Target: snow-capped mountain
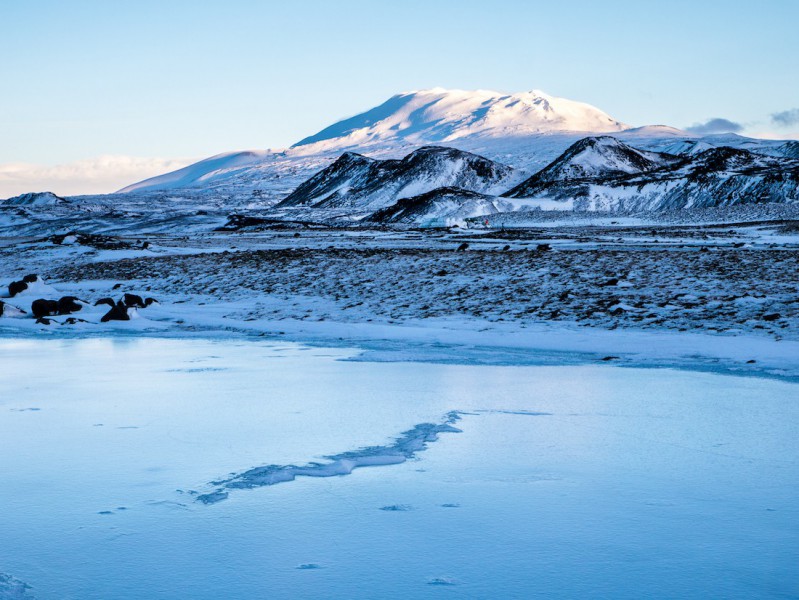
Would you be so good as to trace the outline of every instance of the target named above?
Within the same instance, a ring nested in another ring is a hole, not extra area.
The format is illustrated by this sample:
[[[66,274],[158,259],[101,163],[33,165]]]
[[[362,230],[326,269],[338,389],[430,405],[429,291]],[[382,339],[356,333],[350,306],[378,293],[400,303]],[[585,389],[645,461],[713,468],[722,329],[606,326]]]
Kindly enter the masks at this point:
[[[224,226],[234,217],[233,228],[247,227],[251,218],[263,223],[293,221],[334,225],[378,222],[422,225],[463,223],[466,218],[513,211],[546,210],[677,210],[681,208],[762,203],[797,204],[799,141],[753,139],[733,134],[701,136],[660,124],[631,128],[588,105],[533,92],[517,94],[431,90],[397,95],[378,107],[327,128],[288,149],[236,152],[217,155],[176,171],[133,184],[116,194],[61,198],[48,193],[27,194],[0,202],[0,229],[11,235],[48,235],[76,231],[105,234],[209,232]]]
[[[723,146],[729,146],[777,156],[797,156],[799,143],[747,138],[733,134],[701,136],[663,125],[651,125],[632,128],[591,105],[551,96],[539,91],[508,94],[484,90],[472,91],[435,89],[398,94],[377,107],[334,124],[284,150],[237,152],[215,156],[180,170],[128,186],[121,191],[147,194],[157,191],[207,192],[216,196],[246,198],[255,192],[264,203],[275,203],[317,171],[329,165],[347,150],[381,159],[398,159],[423,146],[434,145],[451,147],[476,154],[532,174],[551,163],[573,143],[588,136],[612,133],[614,137],[643,150],[678,154]]]
[[[591,105],[549,95],[539,90],[512,94],[484,90],[470,91],[435,89],[398,94],[379,106],[351,118],[340,121],[297,143],[294,147],[309,152],[392,143],[428,144],[447,142],[469,137],[505,138],[564,131],[595,132],[616,132],[630,128]]]
[[[660,152],[675,155],[695,155],[706,150],[714,148],[715,146],[703,140],[681,140],[671,144],[660,148]]]
[[[307,177],[315,170],[332,162],[344,151],[365,152],[380,158],[399,158],[425,145],[443,145],[477,153],[525,169],[532,159],[533,167],[539,167],[553,159],[574,141],[591,133],[620,132],[630,128],[592,105],[553,96],[537,91],[508,94],[485,90],[469,91],[436,89],[398,94],[377,107],[334,124],[286,149],[271,151],[232,152],[211,157],[180,170],[133,184],[122,189],[121,193],[135,192],[139,193],[190,188],[224,191],[260,188],[277,175]]]
[[[348,152],[344,154],[330,166],[313,176],[277,205],[277,208],[300,206],[310,206],[316,208],[351,208],[360,211],[373,211],[390,206],[399,199],[419,195],[441,187],[456,187],[475,192],[497,195],[524,176],[512,168],[476,155],[456,149],[437,146],[419,148],[400,160],[379,160]]]

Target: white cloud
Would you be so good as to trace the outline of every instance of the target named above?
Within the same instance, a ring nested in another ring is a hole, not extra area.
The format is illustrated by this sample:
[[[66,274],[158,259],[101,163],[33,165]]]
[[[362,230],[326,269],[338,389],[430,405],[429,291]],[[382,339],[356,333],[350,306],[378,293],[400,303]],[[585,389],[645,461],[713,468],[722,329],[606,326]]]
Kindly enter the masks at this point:
[[[799,140],[799,131],[789,132],[779,132],[763,130],[747,130],[745,133],[746,136],[762,139],[775,140]]]
[[[10,163],[0,164],[0,198],[12,197],[27,192],[50,191],[61,196],[109,193],[141,180],[185,167],[198,159],[177,159],[147,158],[123,156],[101,156],[59,165],[50,166],[21,163]]]

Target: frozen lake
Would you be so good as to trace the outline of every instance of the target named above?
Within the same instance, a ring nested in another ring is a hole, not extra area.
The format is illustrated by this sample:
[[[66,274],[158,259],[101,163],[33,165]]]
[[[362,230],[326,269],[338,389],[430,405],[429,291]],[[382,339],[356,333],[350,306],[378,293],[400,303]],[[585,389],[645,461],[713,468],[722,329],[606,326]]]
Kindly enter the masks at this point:
[[[355,351],[260,342],[144,339],[32,340],[0,340],[0,575],[0,599],[283,598],[485,598],[798,597],[799,588],[799,385],[782,381],[661,369],[637,369],[598,365],[547,367],[356,362]],[[359,449],[377,446],[372,454],[401,463],[357,469],[345,476],[307,477],[251,489],[225,487],[254,467],[357,461]],[[422,424],[445,425],[437,440],[425,442],[405,433]],[[221,490],[229,497],[209,505],[196,498]]]

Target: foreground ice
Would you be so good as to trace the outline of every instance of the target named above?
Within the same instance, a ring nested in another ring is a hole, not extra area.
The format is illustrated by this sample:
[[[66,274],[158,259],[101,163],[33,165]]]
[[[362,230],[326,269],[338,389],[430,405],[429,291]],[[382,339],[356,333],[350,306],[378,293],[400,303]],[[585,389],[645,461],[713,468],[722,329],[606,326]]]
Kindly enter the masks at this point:
[[[0,580],[14,597],[101,599],[165,598],[516,597],[792,597],[799,594],[799,517],[796,431],[799,385],[786,381],[661,369],[623,369],[609,365],[511,366],[353,362],[351,350],[250,342],[151,339],[64,341],[7,340],[0,342],[0,481]],[[298,477],[281,485],[251,486],[212,506],[195,501],[211,481],[245,483],[265,465],[322,465],[360,459],[372,453],[397,459],[341,477]],[[431,431],[416,425],[448,426],[456,410],[460,432],[429,443]]]

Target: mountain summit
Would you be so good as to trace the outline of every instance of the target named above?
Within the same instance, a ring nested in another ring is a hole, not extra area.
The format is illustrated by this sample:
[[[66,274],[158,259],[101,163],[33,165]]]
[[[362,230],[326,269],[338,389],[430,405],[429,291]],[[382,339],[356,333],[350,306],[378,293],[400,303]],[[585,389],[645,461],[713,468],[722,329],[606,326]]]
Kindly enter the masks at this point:
[[[552,132],[585,132],[600,133],[617,132],[630,128],[589,104],[551,96],[538,90],[509,94],[485,90],[469,91],[436,89],[400,93],[377,107],[355,116],[338,122],[295,144],[294,148],[309,146],[308,150],[319,151],[335,147],[361,146],[387,142],[417,144],[426,144],[448,142],[467,137],[510,137]]]

